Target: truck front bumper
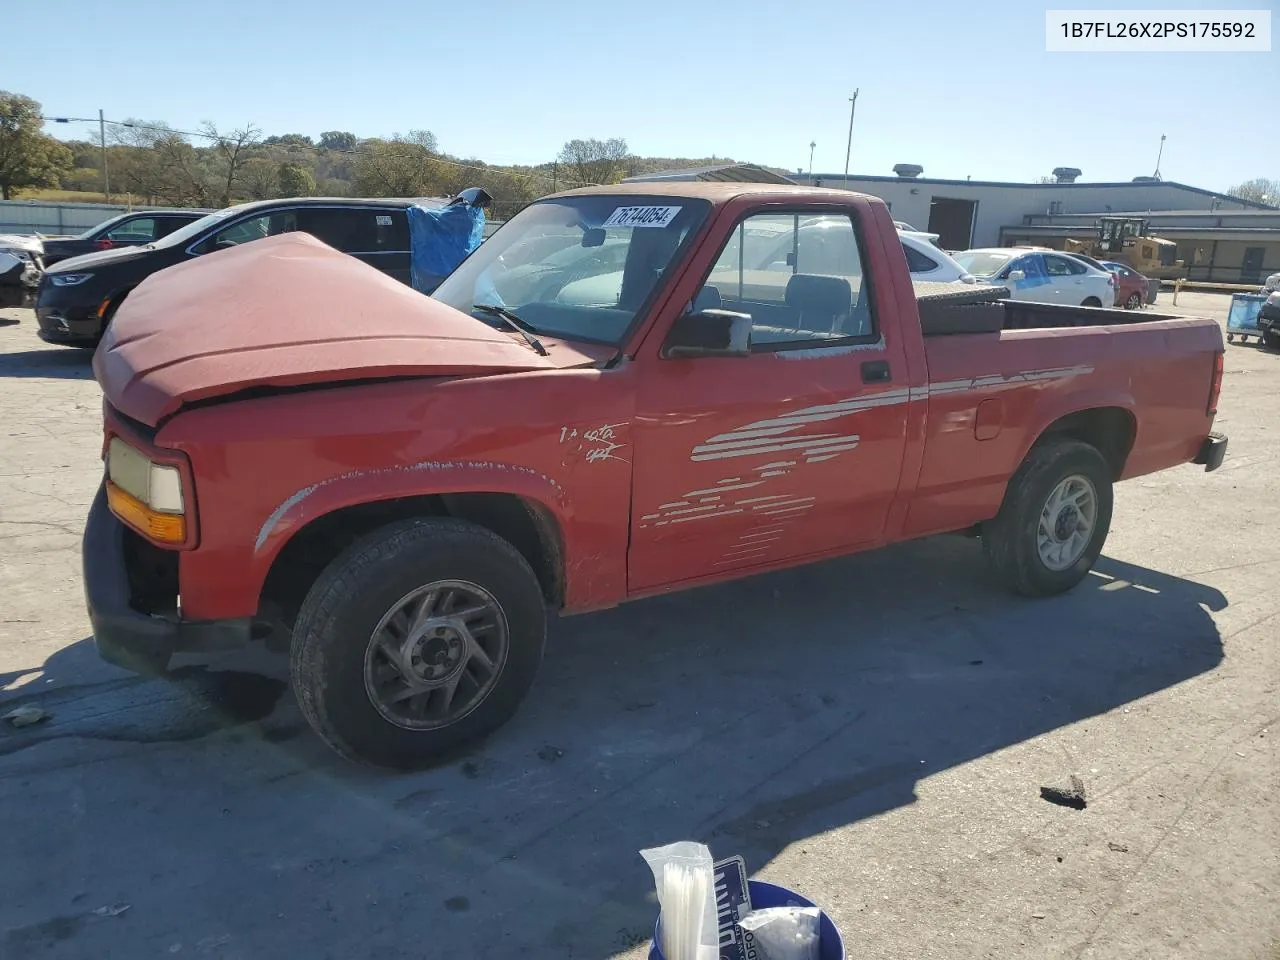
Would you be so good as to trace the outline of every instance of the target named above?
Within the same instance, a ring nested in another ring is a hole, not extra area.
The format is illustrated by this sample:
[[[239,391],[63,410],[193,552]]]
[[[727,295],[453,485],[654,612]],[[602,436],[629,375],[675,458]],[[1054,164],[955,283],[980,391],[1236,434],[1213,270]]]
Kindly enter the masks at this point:
[[[1211,433],[1202,443],[1198,456],[1191,462],[1205,467],[1205,472],[1212,472],[1222,465],[1227,449],[1228,439],[1225,435],[1217,433]]]
[[[137,537],[108,509],[105,486],[99,490],[90,509],[82,544],[83,581],[88,612],[98,653],[106,661],[137,673],[160,674],[165,672],[174,652],[226,649],[249,641],[251,621],[246,619],[195,622],[184,620],[177,614],[145,613],[136,607],[125,545],[126,537]]]

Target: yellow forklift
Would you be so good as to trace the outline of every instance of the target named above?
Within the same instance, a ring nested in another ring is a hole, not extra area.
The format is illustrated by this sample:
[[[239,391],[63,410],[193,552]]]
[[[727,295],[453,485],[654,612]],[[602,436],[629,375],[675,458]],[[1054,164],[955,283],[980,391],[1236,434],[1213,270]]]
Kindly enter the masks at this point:
[[[1184,275],[1184,261],[1176,259],[1176,242],[1146,235],[1147,220],[1143,218],[1103,217],[1097,221],[1098,233],[1092,241],[1069,239],[1064,243],[1067,252],[1084,253],[1100,260],[1108,260],[1123,263],[1144,276],[1154,279],[1176,279]]]

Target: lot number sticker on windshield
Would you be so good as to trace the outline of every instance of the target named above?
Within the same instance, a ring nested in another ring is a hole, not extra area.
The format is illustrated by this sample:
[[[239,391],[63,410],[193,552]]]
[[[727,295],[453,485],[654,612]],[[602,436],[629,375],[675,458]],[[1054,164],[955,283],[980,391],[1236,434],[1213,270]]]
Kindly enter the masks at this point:
[[[666,227],[683,208],[677,206],[630,206],[616,208],[604,223],[602,227]]]

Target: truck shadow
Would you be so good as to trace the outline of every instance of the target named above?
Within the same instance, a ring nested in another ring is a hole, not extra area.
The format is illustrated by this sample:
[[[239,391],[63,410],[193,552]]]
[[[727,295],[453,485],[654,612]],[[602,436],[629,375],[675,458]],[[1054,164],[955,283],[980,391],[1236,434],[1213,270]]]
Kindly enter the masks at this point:
[[[94,352],[89,349],[70,347],[50,348],[0,354],[0,379],[9,378],[72,379],[84,380],[93,379],[91,364]]]
[[[1224,595],[1209,587],[1108,559],[1072,594],[1039,602],[1012,599],[989,580],[973,541],[943,538],[636,604],[554,624],[547,661],[528,702],[512,724],[456,764],[395,777],[342,763],[309,733],[289,696],[268,716],[211,705],[204,722],[218,736],[169,748],[189,774],[167,779],[135,749],[92,761],[104,808],[76,831],[76,864],[102,861],[139,877],[134,911],[108,940],[60,943],[67,957],[98,945],[142,951],[167,944],[161,919],[150,934],[145,917],[188,916],[196,928],[229,909],[238,948],[248,956],[285,955],[298,949],[300,930],[322,931],[325,951],[348,958],[397,955],[412,943],[431,956],[605,957],[647,940],[655,916],[650,875],[637,850],[679,839],[701,839],[719,856],[741,853],[754,873],[791,845],[915,802],[918,780],[1110,710],[1214,669],[1223,655],[1212,613],[1226,607]],[[109,696],[129,698],[139,742],[160,740],[155,701],[164,684],[112,674]],[[172,895],[145,883],[152,866],[128,864],[158,830],[165,836],[165,863],[200,862],[200,875],[185,875]],[[123,721],[101,708],[81,712],[81,737]],[[46,663],[46,676],[57,675],[60,657],[84,656],[79,643]],[[1039,770],[1018,786],[1034,797],[1046,771]],[[209,848],[255,851],[211,862]],[[0,762],[36,762],[37,751],[24,749]],[[19,903],[23,895],[0,880],[0,897]],[[57,713],[37,738],[60,734]],[[1055,778],[1081,771],[1055,766]],[[163,790],[142,803],[131,795]]]

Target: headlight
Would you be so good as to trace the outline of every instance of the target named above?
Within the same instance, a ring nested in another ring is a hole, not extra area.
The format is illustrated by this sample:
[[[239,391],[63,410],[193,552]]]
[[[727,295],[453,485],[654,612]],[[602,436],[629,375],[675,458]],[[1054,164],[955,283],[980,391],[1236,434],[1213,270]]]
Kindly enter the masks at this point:
[[[113,512],[124,521],[155,540],[168,543],[181,543],[186,539],[185,506],[180,471],[174,466],[155,463],[142,453],[118,438],[111,438],[107,454],[108,499]]]
[[[91,273],[53,273],[49,275],[51,282],[54,286],[62,287],[79,285],[90,279],[94,275]]]

